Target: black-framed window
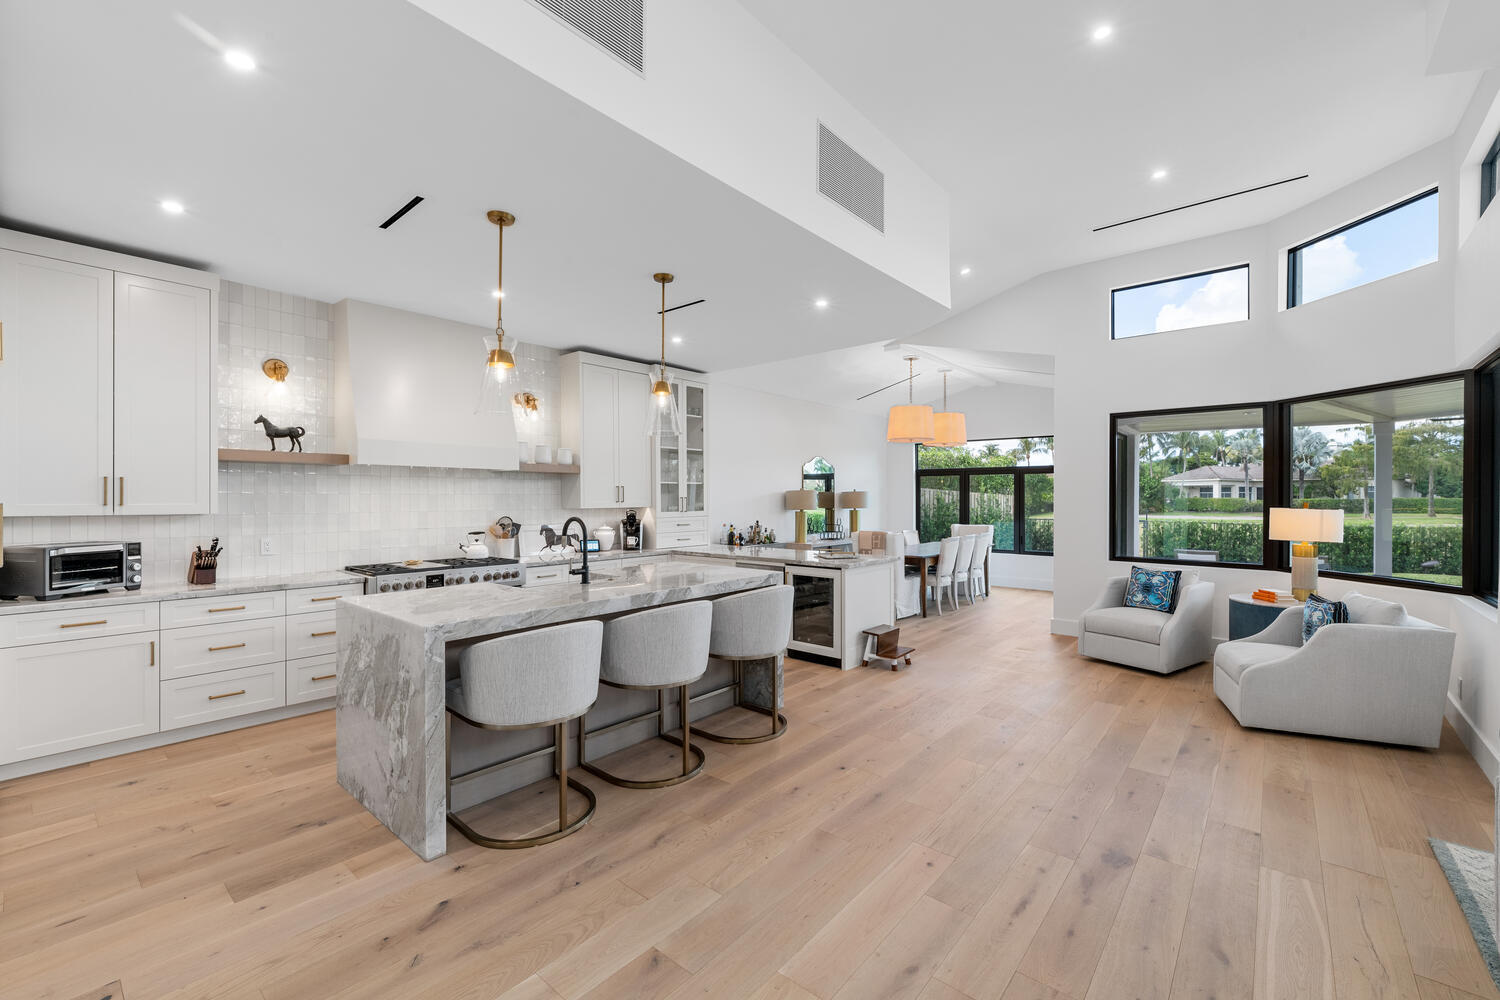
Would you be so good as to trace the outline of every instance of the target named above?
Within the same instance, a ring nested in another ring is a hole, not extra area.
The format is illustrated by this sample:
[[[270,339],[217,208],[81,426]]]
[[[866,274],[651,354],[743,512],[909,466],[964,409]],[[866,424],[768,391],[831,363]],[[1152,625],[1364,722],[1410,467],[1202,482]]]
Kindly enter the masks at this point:
[[[1274,437],[1273,408],[1259,404],[1219,408],[1199,408],[1114,415],[1111,420],[1112,448],[1110,557],[1154,562],[1215,563],[1260,567],[1266,564],[1265,511],[1277,485],[1277,477],[1267,478],[1267,447]]]
[[[1151,334],[1249,320],[1249,264],[1245,263],[1117,288],[1111,290],[1111,338],[1118,340]]]
[[[1439,253],[1438,188],[1434,188],[1293,247],[1287,254],[1287,308],[1291,308],[1437,261]]]
[[[1320,575],[1430,590],[1479,594],[1495,603],[1500,565],[1500,355],[1499,351],[1480,368],[1303,397],[1240,406],[1115,414],[1111,415],[1110,558],[1117,561],[1204,562],[1285,571],[1290,568],[1289,544],[1267,540],[1263,529],[1266,509],[1289,506],[1339,507],[1345,511],[1345,540],[1319,545]],[[1253,433],[1258,418],[1263,431],[1257,454]]]
[[[1465,571],[1467,375],[1459,375],[1302,399],[1286,404],[1292,441],[1285,465],[1294,505],[1343,510],[1343,542],[1319,544],[1320,572],[1342,576],[1416,582],[1447,589],[1461,589]]]
[[[926,543],[948,536],[953,524],[987,523],[995,526],[993,551],[1033,555],[1052,555],[1054,544],[1054,484],[1051,436],[974,441],[957,448],[916,447],[916,502],[919,538]]]
[[[1500,135],[1497,136],[1481,165],[1480,215],[1483,214],[1495,197],[1497,186],[1497,173],[1500,173]]]

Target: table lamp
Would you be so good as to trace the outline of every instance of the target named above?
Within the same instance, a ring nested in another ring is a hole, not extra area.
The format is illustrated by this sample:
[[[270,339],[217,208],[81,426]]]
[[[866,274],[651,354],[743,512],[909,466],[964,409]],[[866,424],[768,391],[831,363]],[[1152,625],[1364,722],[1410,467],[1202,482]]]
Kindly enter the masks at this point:
[[[1318,580],[1317,542],[1343,542],[1344,510],[1319,510],[1304,508],[1270,508],[1269,537],[1274,541],[1292,541],[1291,578],[1293,598],[1304,601],[1317,590]]]
[[[806,511],[817,506],[817,492],[812,490],[793,490],[784,492],[784,509],[796,512],[795,544],[802,547],[806,547]]]
[[[838,494],[838,505],[841,509],[850,510],[850,535],[856,534],[859,530],[859,509],[869,504],[866,491],[847,491]]]

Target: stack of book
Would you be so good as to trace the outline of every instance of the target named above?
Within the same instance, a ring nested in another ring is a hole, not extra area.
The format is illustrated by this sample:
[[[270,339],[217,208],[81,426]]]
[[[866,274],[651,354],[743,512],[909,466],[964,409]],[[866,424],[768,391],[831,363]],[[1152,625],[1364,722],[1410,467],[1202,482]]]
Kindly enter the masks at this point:
[[[1296,603],[1295,599],[1289,591],[1276,590],[1261,588],[1252,593],[1252,599],[1269,603],[1282,603],[1289,604]]]

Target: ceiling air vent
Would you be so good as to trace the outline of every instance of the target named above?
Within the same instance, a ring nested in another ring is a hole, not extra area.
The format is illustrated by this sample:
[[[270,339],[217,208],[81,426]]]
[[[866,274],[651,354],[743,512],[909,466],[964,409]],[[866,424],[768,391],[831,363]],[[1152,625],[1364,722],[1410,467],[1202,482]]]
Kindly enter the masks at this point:
[[[644,24],[644,0],[531,0],[536,4],[638,72],[643,72]]]
[[[884,233],[884,176],[881,171],[820,122],[818,126],[818,191],[880,232]]]

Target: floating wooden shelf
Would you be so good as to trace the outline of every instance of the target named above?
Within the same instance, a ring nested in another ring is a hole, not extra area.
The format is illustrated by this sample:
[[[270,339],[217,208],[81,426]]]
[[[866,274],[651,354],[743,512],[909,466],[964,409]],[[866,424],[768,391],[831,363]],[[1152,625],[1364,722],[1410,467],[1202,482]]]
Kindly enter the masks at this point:
[[[229,462],[276,464],[335,465],[350,465],[350,455],[333,453],[311,453],[276,451],[253,449],[241,449],[219,448],[218,453],[218,462]]]
[[[520,463],[518,471],[532,473],[566,475],[577,475],[580,468],[576,465],[549,464],[533,463]]]

